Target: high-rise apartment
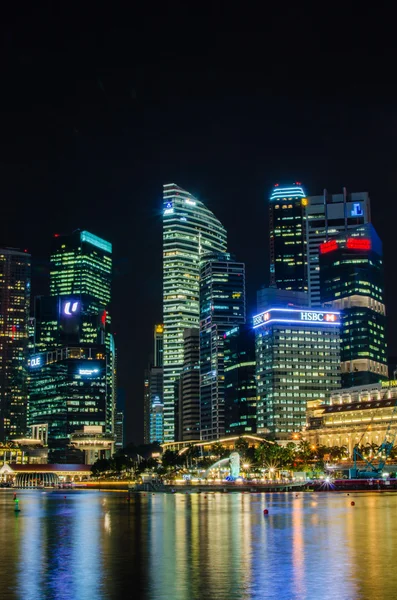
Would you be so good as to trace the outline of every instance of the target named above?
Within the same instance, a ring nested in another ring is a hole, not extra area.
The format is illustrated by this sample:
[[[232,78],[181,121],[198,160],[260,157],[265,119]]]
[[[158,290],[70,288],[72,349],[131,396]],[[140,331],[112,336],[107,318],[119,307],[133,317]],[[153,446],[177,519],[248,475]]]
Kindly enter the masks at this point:
[[[225,432],[225,386],[224,359],[224,333],[235,326],[244,325],[246,317],[245,294],[245,263],[236,262],[233,256],[227,253],[213,253],[203,257],[200,275],[200,423],[202,440],[215,440],[223,436]]]
[[[253,317],[253,326],[256,332],[257,420],[257,433],[271,434],[277,439],[289,439],[294,432],[299,432],[306,424],[306,410],[308,401],[319,399],[325,401],[331,392],[340,387],[340,314],[336,311],[316,311],[306,307],[300,308],[269,308]]]
[[[376,383],[388,377],[386,326],[386,316],[384,296],[384,274],[382,252],[382,244],[372,225],[368,224],[350,230],[344,234],[320,245],[320,264],[321,301],[324,306],[341,312],[342,319],[341,340],[341,359],[342,387],[348,387]]]
[[[270,283],[280,289],[300,291],[307,291],[306,241],[305,208],[307,204],[307,198],[299,182],[288,187],[284,187],[276,184],[269,199],[269,225],[270,247]]]
[[[311,307],[317,308],[321,307],[320,292],[320,281],[319,250],[320,244],[327,242],[352,229],[371,221],[369,193],[365,192],[348,193],[345,187],[341,194],[329,194],[325,189],[322,195],[308,197],[305,209],[306,215],[307,256],[308,268],[308,290]]]
[[[13,438],[25,436],[26,432],[27,383],[27,373],[26,368],[29,331],[28,332],[30,300],[31,256],[27,253],[13,248],[0,249],[0,442],[4,442]]]
[[[175,431],[175,391],[177,381],[182,371],[184,359],[184,329],[199,327],[200,297],[200,261],[205,253],[226,251],[227,245],[226,230],[212,212],[198,199],[175,184],[164,184],[163,199],[163,311],[164,333],[163,343],[164,379],[164,441],[174,441]]]

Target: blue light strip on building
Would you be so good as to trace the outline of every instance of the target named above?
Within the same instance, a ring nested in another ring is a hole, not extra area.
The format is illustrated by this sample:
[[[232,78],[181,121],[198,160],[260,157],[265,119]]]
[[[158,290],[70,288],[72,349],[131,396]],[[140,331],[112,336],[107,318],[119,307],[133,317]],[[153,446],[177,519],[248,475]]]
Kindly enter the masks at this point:
[[[270,308],[270,309],[259,314],[253,317],[253,327],[254,329],[261,326],[276,322],[285,323],[294,323],[308,325],[333,325],[337,326],[341,325],[339,312],[331,311],[308,310],[302,309],[292,309]],[[288,316],[284,313],[290,313],[290,318],[284,318]],[[277,313],[281,313],[280,317],[277,317]]]
[[[285,199],[300,198],[305,198],[306,196],[302,187],[297,186],[295,187],[290,187],[284,188],[278,187],[274,189],[270,197],[270,200],[280,199],[287,198]]]
[[[87,231],[82,231],[80,235],[80,242],[87,242],[107,252],[112,253],[112,244]]]

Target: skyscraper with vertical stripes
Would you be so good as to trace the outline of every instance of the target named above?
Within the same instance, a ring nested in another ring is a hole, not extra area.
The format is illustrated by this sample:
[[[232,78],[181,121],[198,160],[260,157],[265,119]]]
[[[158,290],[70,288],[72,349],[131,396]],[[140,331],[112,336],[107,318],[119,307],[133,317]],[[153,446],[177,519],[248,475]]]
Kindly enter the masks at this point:
[[[225,252],[227,248],[227,234],[222,224],[205,205],[191,194],[173,183],[164,185],[163,196],[163,318],[164,328],[163,353],[164,375],[164,441],[174,441],[175,433],[175,413],[176,387],[183,367],[184,355],[184,328],[199,328],[200,278],[200,261],[207,252]]]

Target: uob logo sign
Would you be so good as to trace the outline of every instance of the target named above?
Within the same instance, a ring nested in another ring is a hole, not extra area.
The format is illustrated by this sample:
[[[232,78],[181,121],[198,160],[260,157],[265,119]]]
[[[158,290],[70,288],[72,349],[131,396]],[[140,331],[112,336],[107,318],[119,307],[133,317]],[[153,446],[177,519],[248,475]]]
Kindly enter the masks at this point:
[[[66,302],[64,306],[64,314],[67,315],[71,315],[76,313],[78,309],[78,305],[79,305],[78,301],[74,301],[76,302]]]

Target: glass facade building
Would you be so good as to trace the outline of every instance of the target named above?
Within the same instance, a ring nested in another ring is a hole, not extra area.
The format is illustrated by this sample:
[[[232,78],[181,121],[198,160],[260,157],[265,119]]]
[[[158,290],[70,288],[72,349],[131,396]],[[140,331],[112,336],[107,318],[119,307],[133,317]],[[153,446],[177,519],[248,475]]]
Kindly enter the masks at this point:
[[[337,311],[321,312],[309,308],[295,309],[270,308],[252,318],[256,334],[257,418],[257,433],[272,434],[276,439],[289,439],[294,432],[298,432],[306,425],[306,410],[308,401],[319,399],[326,401],[332,391],[340,387],[340,315]]]
[[[386,315],[384,299],[384,277],[382,244],[372,225],[368,224],[351,230],[346,234],[320,245],[320,266],[321,300],[324,306],[338,310],[342,312],[341,355],[342,387],[347,387],[375,383],[388,378],[386,327]]]
[[[5,442],[13,438],[26,436],[27,377],[26,367],[28,350],[29,336],[30,287],[31,277],[31,258],[29,254],[15,249],[6,248],[0,250],[0,442]]]
[[[240,435],[256,432],[256,410],[257,405],[256,380],[255,337],[252,327],[243,327],[239,326],[231,329],[224,334],[225,400],[225,435]]]
[[[303,189],[299,183],[286,187],[275,185],[269,201],[269,225],[270,247],[270,285],[275,286],[280,289],[300,291],[307,291],[307,276],[305,208],[308,202]]]
[[[224,336],[225,332],[235,326],[245,324],[246,315],[245,294],[245,263],[236,262],[230,253],[214,253],[203,257],[200,275],[200,427],[202,440],[217,440],[225,434],[225,383],[224,360]]]
[[[49,462],[64,463],[71,460],[78,462],[77,458],[70,458],[75,452],[69,448],[71,435],[87,426],[101,426],[103,432],[107,429],[107,403],[108,399],[107,378],[107,354],[105,346],[89,347],[85,346],[64,347],[48,352],[31,355],[28,365],[30,375],[28,417],[29,427],[47,424],[48,432]]]
[[[344,187],[341,194],[329,194],[326,189],[322,195],[308,197],[308,202],[305,208],[306,218],[306,228],[308,264],[308,289],[310,300],[310,305],[314,308],[321,308],[320,289],[320,277],[319,250],[320,244],[327,242],[352,229],[371,221],[369,193],[365,192],[348,193]]]
[[[163,439],[163,429],[164,409],[164,405],[158,397],[153,400],[151,405],[150,420],[150,443],[157,442],[161,444],[164,440]]]
[[[204,254],[210,252],[224,252],[227,247],[226,230],[212,212],[198,199],[175,184],[164,184],[163,197],[163,315],[164,331],[163,344],[164,380],[164,438],[165,442],[174,441],[175,435],[175,425],[176,385],[183,368],[184,356],[184,343],[183,336],[185,328],[199,327],[200,311],[200,287],[199,283],[200,271],[200,261]]]
[[[91,297],[96,306],[102,307],[105,312],[109,310],[111,297],[112,261],[112,244],[101,238],[87,231],[77,230],[69,235],[54,235],[50,260],[50,296],[76,296],[85,295]]]
[[[178,395],[180,404],[178,412],[180,421],[178,429],[179,431],[179,437],[181,441],[191,441],[200,439],[200,340],[198,328],[191,328],[184,331],[184,359],[183,370],[180,379],[180,386]]]

